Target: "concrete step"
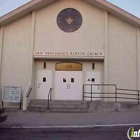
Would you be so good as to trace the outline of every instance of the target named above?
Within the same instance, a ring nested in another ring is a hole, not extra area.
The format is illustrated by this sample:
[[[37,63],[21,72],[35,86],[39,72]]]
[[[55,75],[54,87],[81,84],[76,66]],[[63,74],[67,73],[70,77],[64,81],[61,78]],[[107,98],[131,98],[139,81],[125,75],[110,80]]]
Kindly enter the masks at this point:
[[[54,102],[54,100],[50,102],[50,110],[53,112],[87,112],[88,108],[87,110],[87,104],[81,101],[71,101],[55,100]],[[47,100],[31,100],[30,104],[29,102],[28,110],[31,111],[46,112],[47,110],[48,104]]]
[[[61,109],[61,108],[64,109],[84,109],[88,107],[86,106],[79,106],[69,105],[63,106],[65,105],[50,105],[50,108],[53,108],[58,109],[56,108]],[[32,106],[28,106],[29,111],[31,108],[40,108],[38,109],[42,108],[46,108],[49,106],[45,106],[36,104],[37,105]]]
[[[67,105],[59,104],[50,104],[50,107],[55,107],[53,108],[57,107],[62,108],[68,108],[66,107],[71,108],[87,108],[87,106],[85,105],[80,105],[66,104]]]
[[[67,106],[64,107],[63,105],[63,107],[59,106],[51,107],[50,105],[50,109],[67,109],[67,110],[71,109],[75,110],[73,109],[82,109],[80,110],[84,109],[88,109],[86,107],[82,107],[81,105],[81,107],[77,107]]]
[[[80,101],[64,101],[60,100],[58,101],[54,101],[50,102],[50,111],[53,112],[88,112],[86,111],[90,112],[111,111],[131,111],[135,110],[136,111],[140,110],[140,105],[139,105],[134,102],[121,102],[117,103],[113,102],[94,101],[92,102],[88,101],[84,102]],[[34,111],[38,111],[40,112],[45,111],[46,113],[48,104],[47,103],[45,104],[41,103],[42,101],[41,100],[37,101],[33,101],[33,105],[31,102],[28,108],[29,110]]]
[[[28,111],[35,112],[47,112],[47,107],[28,107]]]
[[[71,112],[75,112],[79,113],[82,112],[80,113],[88,112],[88,109],[86,108],[58,108],[60,107],[56,108],[51,108],[50,106],[49,112],[68,112],[66,113]],[[28,108],[29,111],[34,112],[47,112],[47,110],[48,112],[47,107],[32,107]]]
[[[53,103],[58,104],[56,103],[60,104],[58,103],[65,104],[83,104],[85,102],[78,100],[52,100],[51,103]]]
[[[59,103],[64,104],[82,104],[85,102],[76,100],[73,101],[67,100],[52,100],[51,103],[54,104],[52,103],[57,104],[61,104]],[[48,100],[44,100],[38,99],[40,100],[32,100],[31,99],[30,104],[44,104],[44,105],[48,103]]]
[[[66,107],[77,108],[83,107],[86,108],[88,106],[86,104],[82,105],[78,105],[68,104],[56,104],[52,103],[54,104],[50,103],[50,107],[61,107],[59,108],[63,107],[62,108]],[[30,104],[29,107],[48,107],[48,103],[47,105],[41,104]]]
[[[65,109],[61,108],[50,108],[50,111],[48,112],[55,112],[68,113],[84,113],[89,112],[88,109],[81,109],[71,108],[73,109],[69,108],[63,108]]]

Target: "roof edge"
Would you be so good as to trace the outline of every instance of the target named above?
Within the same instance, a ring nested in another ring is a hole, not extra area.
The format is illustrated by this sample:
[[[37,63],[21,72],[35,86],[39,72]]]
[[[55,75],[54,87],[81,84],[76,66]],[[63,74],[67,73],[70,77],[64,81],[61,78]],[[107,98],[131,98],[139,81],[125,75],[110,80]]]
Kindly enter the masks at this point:
[[[56,0],[31,0],[33,1],[31,1],[20,7],[5,15],[1,17],[0,18],[0,27],[5,25],[15,20],[16,20],[21,17],[26,16],[24,15],[28,14],[33,11],[50,4],[56,1]],[[117,16],[117,17],[138,27],[140,27],[140,19],[124,10],[110,3],[105,0],[81,0],[98,7],[99,8],[100,8],[112,14],[113,15]],[[59,0],[57,0],[57,1],[61,1]]]
[[[56,0],[33,0],[12,11],[1,17],[0,18],[0,26],[3,26],[11,22],[16,20],[21,17],[25,16],[26,14],[30,14],[29,13],[42,7],[50,4],[54,2]]]
[[[116,6],[105,0],[93,0],[95,1],[91,0],[83,0],[98,7],[99,8],[100,8],[110,13],[115,16],[116,16],[121,19],[126,21],[127,22],[128,22],[136,26],[140,27],[140,20],[139,18],[124,10]]]

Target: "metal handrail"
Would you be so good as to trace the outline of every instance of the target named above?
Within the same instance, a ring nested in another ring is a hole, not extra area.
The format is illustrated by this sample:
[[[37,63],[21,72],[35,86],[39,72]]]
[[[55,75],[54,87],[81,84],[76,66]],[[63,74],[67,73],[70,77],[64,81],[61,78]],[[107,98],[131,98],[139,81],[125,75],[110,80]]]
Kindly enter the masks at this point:
[[[117,85],[115,84],[84,84],[83,87],[83,102],[86,96],[86,98],[90,98],[92,103],[92,99],[98,98],[111,98],[115,99],[115,103],[119,102],[118,101],[118,99],[122,99],[137,100],[139,105],[140,101],[140,90],[125,89],[117,88]],[[98,86],[98,87],[102,86],[105,87],[105,86],[109,87],[111,86],[115,88],[113,93],[100,93],[100,94],[109,94],[107,95],[111,94],[113,94],[116,96],[112,97],[93,97],[93,94],[99,94],[99,93],[100,92],[93,92],[93,88],[92,87],[94,86]],[[137,92],[136,94],[128,93],[119,93],[117,92],[122,90],[125,91],[129,91],[133,92],[131,91]],[[91,86],[91,91],[89,92],[86,91],[85,93],[85,86],[89,86],[87,87]],[[126,95],[126,97],[120,97],[120,95]],[[128,97],[130,96],[135,96],[133,97]],[[89,96],[86,94],[90,94]],[[135,97],[136,96],[138,97]]]
[[[29,97],[32,90],[32,88],[31,86],[27,92],[27,99]]]
[[[137,94],[132,94],[138,96],[139,97],[134,99],[139,100],[138,101],[138,104],[140,104],[140,90],[127,89],[125,89],[117,88],[117,91],[132,91],[137,92]],[[133,95],[131,94],[129,94],[125,93],[125,95]],[[123,93],[119,93],[117,94],[121,94]],[[133,99],[135,98],[131,98]],[[118,96],[118,98],[119,98],[119,97]]]
[[[116,88],[118,89],[116,90],[120,90],[121,92],[121,90],[130,91],[140,91],[140,90],[127,89]]]
[[[50,108],[50,104],[52,91],[53,88],[50,88],[48,95],[48,103],[47,110],[51,109]]]
[[[92,95],[93,91],[92,93],[93,87],[92,89],[93,86],[97,86],[98,88],[102,86],[106,87],[110,87],[110,86],[115,88],[115,102],[117,102],[117,97],[116,99],[117,95],[117,91],[116,88],[117,90],[117,85],[115,84],[84,84],[83,87],[83,100],[84,102],[84,98],[85,94],[84,96],[85,92],[84,93],[85,86],[91,86],[91,91],[92,92],[88,92],[91,94],[91,103],[92,101],[92,97],[93,99]]]

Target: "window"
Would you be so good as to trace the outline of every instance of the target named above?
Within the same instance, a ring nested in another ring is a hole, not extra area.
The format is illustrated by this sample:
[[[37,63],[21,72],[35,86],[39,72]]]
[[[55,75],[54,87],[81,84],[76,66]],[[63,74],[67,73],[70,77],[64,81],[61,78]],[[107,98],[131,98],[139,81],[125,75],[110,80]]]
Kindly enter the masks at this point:
[[[95,69],[95,65],[96,64],[92,63],[92,69]]]
[[[46,62],[44,62],[44,69],[46,69]]]
[[[58,14],[57,20],[57,24],[59,28],[63,31],[68,33],[73,32],[77,30],[81,27],[82,23],[82,17],[80,13],[80,12],[75,9],[71,8],[67,8],[63,10]]]
[[[92,78],[91,81],[94,82],[95,82],[95,78]]]
[[[46,77],[43,77],[43,82],[46,82]]]
[[[66,78],[63,78],[63,82],[66,82]]]
[[[74,78],[71,78],[71,83],[74,83]]]

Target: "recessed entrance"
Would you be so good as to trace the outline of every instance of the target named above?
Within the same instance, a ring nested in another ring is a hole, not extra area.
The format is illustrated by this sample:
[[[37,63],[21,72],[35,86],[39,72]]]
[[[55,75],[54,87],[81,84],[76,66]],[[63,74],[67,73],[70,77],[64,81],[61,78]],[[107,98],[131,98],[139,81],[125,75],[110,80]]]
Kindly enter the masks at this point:
[[[56,71],[55,76],[55,99],[58,100],[82,100],[82,72],[80,71]]]

